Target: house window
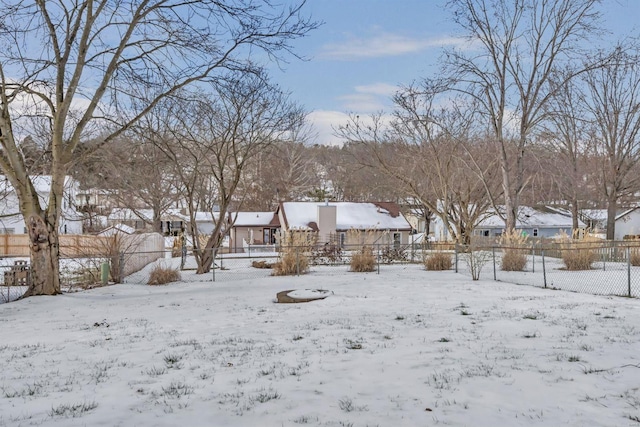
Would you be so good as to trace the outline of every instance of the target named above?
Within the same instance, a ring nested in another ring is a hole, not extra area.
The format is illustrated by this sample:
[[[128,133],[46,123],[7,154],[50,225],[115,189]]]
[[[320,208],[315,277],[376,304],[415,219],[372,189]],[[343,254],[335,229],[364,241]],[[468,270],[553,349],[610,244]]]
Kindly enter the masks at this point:
[[[340,231],[339,238],[340,247],[344,247],[346,242],[346,233]]]
[[[268,228],[264,228],[263,231],[263,244],[269,244],[270,240],[270,229]]]
[[[398,249],[400,247],[401,243],[401,233],[397,232],[396,232],[394,233],[393,234],[393,245],[395,249]]]
[[[532,237],[538,237],[539,233],[539,230],[536,228],[534,228],[533,231],[532,235],[534,236]]]

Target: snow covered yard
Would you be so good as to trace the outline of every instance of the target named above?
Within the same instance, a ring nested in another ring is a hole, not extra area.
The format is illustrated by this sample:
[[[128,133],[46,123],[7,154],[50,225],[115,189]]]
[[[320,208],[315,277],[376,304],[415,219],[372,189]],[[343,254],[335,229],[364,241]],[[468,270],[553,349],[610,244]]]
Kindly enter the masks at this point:
[[[315,268],[311,274],[298,277],[270,277],[230,282],[181,283],[158,287],[124,284],[53,297],[32,298],[0,306],[0,425],[109,426],[408,426],[431,425],[477,426],[640,426],[640,300],[554,291],[487,280],[478,282],[452,272],[427,272],[417,265],[388,266],[378,274],[349,273],[333,268]],[[334,292],[328,299],[302,304],[274,304],[276,292],[289,289],[328,289]]]

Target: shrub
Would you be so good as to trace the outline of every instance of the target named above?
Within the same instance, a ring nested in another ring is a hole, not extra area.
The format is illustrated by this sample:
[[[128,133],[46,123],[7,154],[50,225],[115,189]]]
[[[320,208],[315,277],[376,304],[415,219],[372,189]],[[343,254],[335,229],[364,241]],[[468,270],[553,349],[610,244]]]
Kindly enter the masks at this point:
[[[526,255],[524,251],[520,249],[508,248],[503,248],[502,263],[501,269],[504,271],[523,271],[527,264],[527,259]]]
[[[579,240],[574,239],[565,232],[561,232],[558,238],[561,250],[561,256],[567,270],[573,271],[584,270],[588,270],[592,268],[592,264],[596,258],[596,254],[593,250],[598,239],[585,237],[584,239],[577,241]]]
[[[312,254],[312,258],[315,264],[320,264],[325,263],[329,264],[340,263],[343,261],[343,253],[342,249],[339,245],[327,243],[321,246],[315,248]]]
[[[438,271],[447,270],[451,269],[453,263],[451,254],[442,252],[436,252],[425,259],[424,263],[426,270],[434,271]]]
[[[464,249],[464,250],[460,255],[462,259],[466,264],[469,269],[473,280],[475,281],[480,279],[480,275],[483,268],[493,257],[492,252],[486,250],[474,244],[472,244]]]
[[[307,273],[309,269],[309,261],[307,256],[303,253],[296,252],[295,248],[286,248],[284,253],[281,256],[280,260],[273,265],[273,275],[278,276],[302,274]]]
[[[179,281],[181,277],[180,272],[176,269],[175,269],[160,265],[158,265],[151,271],[149,279],[147,285],[161,285],[173,282]]]
[[[355,272],[370,272],[375,271],[376,267],[376,260],[372,248],[368,246],[364,246],[351,257],[350,267],[350,271]]]
[[[272,275],[277,276],[303,274],[308,272],[309,268],[309,258],[308,254],[317,239],[317,233],[311,233],[303,231],[283,231],[280,238],[281,246],[281,252],[279,261],[274,264]]]
[[[503,247],[502,263],[501,268],[504,271],[523,271],[527,264],[526,248],[524,249],[527,245],[528,237],[517,230],[512,230],[505,233],[500,237],[499,242]]]
[[[562,258],[567,270],[575,271],[580,270],[588,270],[592,268],[592,263],[595,261],[596,255],[589,247],[567,247],[562,249]]]
[[[385,246],[382,250],[381,257],[381,262],[386,263],[391,263],[395,261],[407,261],[407,254],[405,250],[400,248],[397,248],[389,246]]]
[[[630,264],[633,266],[640,266],[640,251],[637,249],[632,249],[630,253]]]
[[[253,261],[252,263],[252,267],[260,269],[269,269],[273,268],[274,264],[273,263],[269,263],[263,260],[259,261]]]

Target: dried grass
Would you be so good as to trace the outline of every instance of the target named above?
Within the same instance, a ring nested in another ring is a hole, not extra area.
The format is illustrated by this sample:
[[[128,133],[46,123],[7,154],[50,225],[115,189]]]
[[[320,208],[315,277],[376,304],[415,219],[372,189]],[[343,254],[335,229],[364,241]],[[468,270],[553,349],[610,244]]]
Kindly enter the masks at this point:
[[[452,268],[453,261],[451,253],[437,252],[428,256],[427,256],[424,262],[425,269],[431,271],[439,271],[448,270]]]
[[[597,255],[594,249],[597,247],[600,240],[596,238],[586,237],[584,239],[578,240],[574,239],[563,231],[559,235],[558,240],[560,244],[561,254],[562,259],[565,265],[566,270],[573,271],[586,270],[590,270],[594,261],[596,260]]]
[[[164,266],[158,265],[151,271],[149,279],[147,285],[162,285],[173,282],[179,281],[181,278],[180,272],[176,269],[171,268]]]
[[[309,272],[309,255],[313,246],[317,240],[317,233],[302,231],[297,231],[283,231],[280,238],[281,246],[281,253],[279,261],[273,264],[273,271],[272,275],[279,276],[303,274]]]
[[[503,253],[502,258],[501,269],[504,271],[522,271],[526,268],[527,262],[527,249],[525,249],[528,245],[528,237],[517,230],[512,230],[505,233],[500,237],[499,242],[501,244]]]
[[[253,261],[252,263],[252,267],[260,269],[270,269],[274,267],[274,263],[269,263],[266,261],[263,260],[259,261]]]
[[[309,269],[309,261],[307,256],[296,252],[294,249],[288,248],[281,256],[280,260],[273,265],[273,276],[279,276],[294,275],[307,273]]]
[[[351,258],[350,267],[350,271],[355,272],[370,272],[375,271],[376,267],[376,260],[371,247],[367,246],[363,246],[360,250],[355,253]]]

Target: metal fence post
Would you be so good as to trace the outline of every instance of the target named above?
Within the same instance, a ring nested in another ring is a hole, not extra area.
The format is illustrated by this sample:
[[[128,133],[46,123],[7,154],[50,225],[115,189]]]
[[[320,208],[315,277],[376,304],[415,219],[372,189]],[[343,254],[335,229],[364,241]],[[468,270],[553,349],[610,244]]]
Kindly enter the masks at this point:
[[[495,250],[495,246],[492,246],[493,265],[493,271],[494,281],[498,280],[497,279],[496,270],[496,263]]]
[[[535,244],[536,243],[532,242],[532,249],[531,253],[532,257],[532,273],[535,273]]]
[[[378,243],[378,246],[376,254],[377,274],[380,274],[380,246]]]
[[[456,243],[454,244],[455,264],[455,273],[458,273],[458,244]]]
[[[628,291],[628,297],[631,297],[631,268],[630,251],[630,247],[628,246],[626,247],[627,267],[627,271]]]
[[[124,278],[124,265],[125,259],[124,254],[125,253],[121,252],[119,254],[119,268],[118,283],[122,283],[122,282]]]
[[[547,288],[546,271],[545,256],[544,247],[541,251],[542,261],[543,272],[543,276],[544,288]]]
[[[213,253],[212,258],[213,256],[212,267],[212,281],[215,282],[215,272],[216,266],[215,262],[216,254],[216,250],[212,249]]]
[[[186,263],[187,253],[186,239],[184,235],[181,238],[181,265],[180,269],[183,271]]]
[[[606,258],[607,248],[603,242],[603,245],[601,249],[602,251],[602,255],[603,271],[606,271]]]

